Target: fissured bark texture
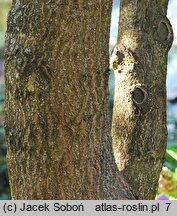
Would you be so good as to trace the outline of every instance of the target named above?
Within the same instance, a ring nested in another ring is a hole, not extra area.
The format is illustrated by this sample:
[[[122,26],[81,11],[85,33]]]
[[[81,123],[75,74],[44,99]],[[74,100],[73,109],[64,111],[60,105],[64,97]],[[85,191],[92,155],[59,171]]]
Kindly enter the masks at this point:
[[[5,68],[6,94],[5,113],[6,111],[5,123],[8,151],[8,159],[11,190],[13,199],[130,199],[134,198],[118,170],[115,162],[111,145],[111,137],[108,112],[108,59],[109,31],[112,1],[104,0],[100,1],[96,0],[91,1],[79,0],[74,1],[66,0],[20,1],[14,0],[8,19],[8,25],[6,37]]]

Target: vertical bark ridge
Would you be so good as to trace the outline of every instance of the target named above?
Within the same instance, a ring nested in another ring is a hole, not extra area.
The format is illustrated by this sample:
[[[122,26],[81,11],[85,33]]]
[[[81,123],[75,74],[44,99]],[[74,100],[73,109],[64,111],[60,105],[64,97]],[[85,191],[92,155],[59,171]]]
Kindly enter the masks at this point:
[[[114,184],[122,178],[111,174],[114,179],[108,179],[109,188],[105,190],[105,174],[115,173],[116,165],[111,163],[113,159],[110,134],[108,122],[107,106],[108,100],[107,90],[108,80],[108,48],[111,7],[111,1],[89,1],[79,0],[75,1],[45,0],[43,1],[14,1],[8,19],[8,27],[6,37],[6,62],[5,66],[6,94],[6,123],[5,127],[8,146],[8,155],[11,191],[13,199],[102,199],[129,198],[133,197],[126,186],[127,194],[119,193],[120,189],[124,185],[119,183]],[[106,154],[110,154],[108,162]],[[105,171],[105,167],[111,169]]]

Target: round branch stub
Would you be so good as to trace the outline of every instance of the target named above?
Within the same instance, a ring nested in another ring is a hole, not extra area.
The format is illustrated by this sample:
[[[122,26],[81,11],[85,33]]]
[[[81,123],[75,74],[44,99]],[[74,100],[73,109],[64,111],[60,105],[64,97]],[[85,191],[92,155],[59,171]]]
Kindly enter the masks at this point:
[[[132,100],[135,106],[138,107],[142,107],[147,99],[148,95],[145,87],[140,85],[137,85],[132,92]]]
[[[173,30],[171,25],[168,19],[166,18],[164,19],[163,19],[159,22],[157,30],[157,34],[160,42],[165,46],[171,47],[173,40]]]

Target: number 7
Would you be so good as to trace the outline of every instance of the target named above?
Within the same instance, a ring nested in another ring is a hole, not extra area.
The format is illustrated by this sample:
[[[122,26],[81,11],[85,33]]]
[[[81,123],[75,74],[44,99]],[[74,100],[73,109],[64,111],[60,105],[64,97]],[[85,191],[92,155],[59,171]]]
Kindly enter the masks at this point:
[[[166,210],[167,212],[169,208],[171,204],[171,203],[164,203],[167,204],[167,208]]]

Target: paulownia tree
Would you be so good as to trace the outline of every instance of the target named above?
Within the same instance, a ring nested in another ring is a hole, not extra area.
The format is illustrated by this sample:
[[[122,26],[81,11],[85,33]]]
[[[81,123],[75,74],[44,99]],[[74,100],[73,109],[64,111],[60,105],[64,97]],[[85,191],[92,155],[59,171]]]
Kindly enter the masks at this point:
[[[172,41],[172,32],[170,24],[166,16],[167,1],[163,0],[158,1],[124,0],[121,3],[120,29],[117,49],[114,62],[116,81],[112,136],[109,123],[108,100],[108,94],[109,58],[108,54],[110,21],[112,1],[104,0],[94,0],[90,1],[80,0],[73,1],[65,0],[35,0],[28,1],[14,0],[8,18],[8,24],[6,36],[5,69],[6,92],[5,113],[5,126],[8,149],[8,159],[11,190],[13,199],[154,199],[157,187],[159,174],[163,162],[166,142],[165,101],[165,86],[167,53]]]

